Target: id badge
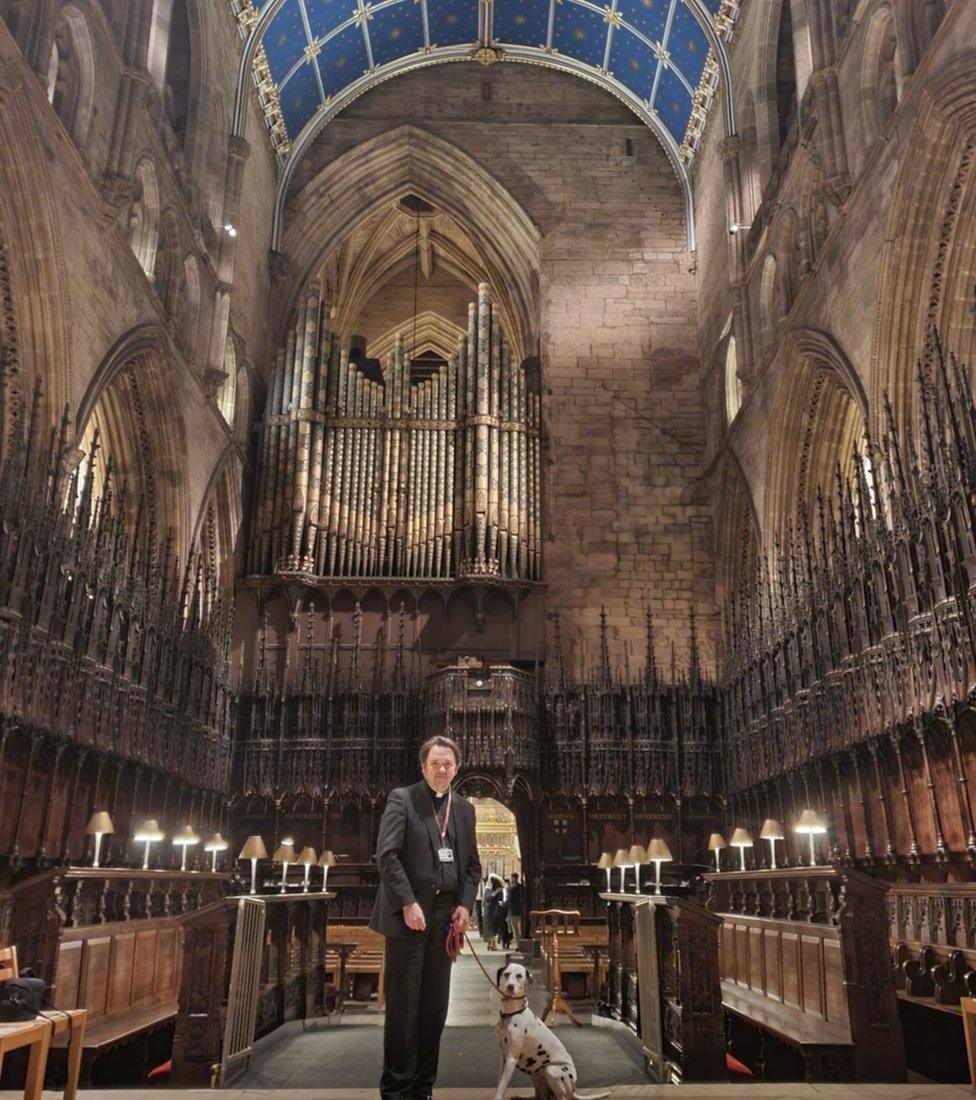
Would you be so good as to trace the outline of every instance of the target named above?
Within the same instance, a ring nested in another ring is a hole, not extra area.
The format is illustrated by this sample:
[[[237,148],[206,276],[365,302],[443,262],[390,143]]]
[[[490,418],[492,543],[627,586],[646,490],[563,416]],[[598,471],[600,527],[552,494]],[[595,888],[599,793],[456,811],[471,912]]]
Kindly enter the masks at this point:
[[[452,848],[448,847],[441,847],[438,851],[438,855],[440,863],[452,863],[454,860],[454,853]]]

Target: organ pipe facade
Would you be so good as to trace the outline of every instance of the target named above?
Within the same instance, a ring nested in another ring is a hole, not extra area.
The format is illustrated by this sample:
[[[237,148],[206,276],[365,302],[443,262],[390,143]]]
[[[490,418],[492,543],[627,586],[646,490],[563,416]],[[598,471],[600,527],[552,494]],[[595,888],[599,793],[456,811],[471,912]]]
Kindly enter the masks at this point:
[[[477,302],[469,305],[468,330],[451,359],[427,378],[413,380],[400,336],[379,382],[366,376],[328,328],[328,305],[313,282],[276,364],[260,442],[248,566],[250,575],[298,573],[328,578],[364,578],[541,580],[541,398],[505,340],[486,283],[479,286]]]

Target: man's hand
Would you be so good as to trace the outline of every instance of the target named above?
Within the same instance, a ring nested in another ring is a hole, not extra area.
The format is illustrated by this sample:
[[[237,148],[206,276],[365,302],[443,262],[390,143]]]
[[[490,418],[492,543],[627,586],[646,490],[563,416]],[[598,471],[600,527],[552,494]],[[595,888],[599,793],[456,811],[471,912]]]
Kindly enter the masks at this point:
[[[466,932],[469,924],[470,916],[470,912],[466,907],[458,906],[452,911],[452,920],[458,927],[461,934]]]
[[[419,903],[413,902],[403,908],[402,912],[405,922],[410,929],[418,931],[426,931],[426,920],[422,908]]]

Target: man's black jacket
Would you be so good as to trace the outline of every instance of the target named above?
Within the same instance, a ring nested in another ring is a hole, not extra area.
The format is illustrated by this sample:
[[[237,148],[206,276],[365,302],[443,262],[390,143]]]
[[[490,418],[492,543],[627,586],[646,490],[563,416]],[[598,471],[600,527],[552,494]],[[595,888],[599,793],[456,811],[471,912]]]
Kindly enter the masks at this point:
[[[411,786],[393,789],[389,794],[379,828],[376,855],[380,884],[370,922],[370,928],[386,936],[409,936],[417,934],[406,926],[402,913],[404,907],[415,901],[420,903],[429,926],[433,915],[434,886],[440,844],[429,788],[425,779]],[[481,866],[477,850],[474,807],[455,792],[452,798],[452,817],[454,822],[458,885],[458,904],[471,911],[481,876]]]

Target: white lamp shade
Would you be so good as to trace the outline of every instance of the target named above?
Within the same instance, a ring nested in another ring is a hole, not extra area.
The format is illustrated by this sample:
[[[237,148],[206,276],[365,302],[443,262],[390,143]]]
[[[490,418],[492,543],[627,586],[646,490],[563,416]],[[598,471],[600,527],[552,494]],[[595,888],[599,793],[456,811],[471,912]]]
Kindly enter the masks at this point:
[[[156,820],[152,819],[148,819],[142,823],[133,838],[137,842],[143,843],[148,842],[157,842],[161,841],[165,838],[165,834],[160,828]]]
[[[673,856],[666,842],[663,839],[655,838],[650,841],[647,857],[650,862],[669,862],[673,860]]]
[[[229,846],[228,842],[222,837],[220,833],[215,833],[211,839],[204,845],[204,851],[208,853],[218,852],[222,852],[227,850]]]
[[[193,830],[191,826],[186,825],[173,836],[172,843],[178,846],[192,846],[200,842],[200,837]]]
[[[764,823],[760,832],[760,838],[767,840],[785,840],[785,834],[781,825],[776,819],[767,819]]]
[[[827,824],[823,817],[815,811],[811,809],[806,809],[802,813],[799,819],[794,827],[794,831],[801,834],[808,834],[817,835],[827,833]]]
[[[708,843],[708,850],[713,852],[723,850],[728,847],[728,845],[723,835],[718,833],[714,833],[710,835]]]
[[[96,811],[90,819],[86,828],[86,835],[113,835],[115,831],[110,815],[105,811]]]
[[[754,843],[752,837],[745,828],[736,828],[730,840],[730,845],[734,847],[752,847]]]

